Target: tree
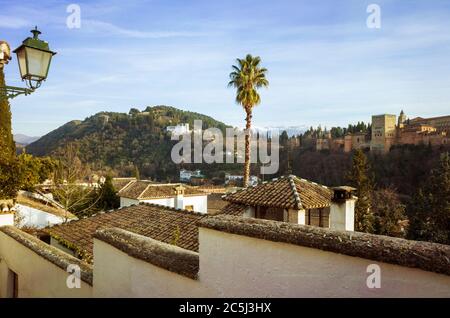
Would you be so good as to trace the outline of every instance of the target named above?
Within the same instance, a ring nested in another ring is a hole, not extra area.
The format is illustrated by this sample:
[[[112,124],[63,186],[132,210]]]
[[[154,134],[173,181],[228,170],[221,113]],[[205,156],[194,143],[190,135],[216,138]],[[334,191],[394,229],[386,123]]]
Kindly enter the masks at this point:
[[[431,170],[430,175],[414,196],[408,207],[409,225],[408,237],[412,239],[436,242],[446,244],[450,244],[450,157],[448,152],[442,154],[436,168]]]
[[[357,189],[356,192],[358,199],[355,208],[355,230],[369,233],[373,233],[374,229],[373,225],[374,221],[374,217],[371,208],[371,193],[373,188],[372,179],[370,175],[370,166],[365,155],[362,150],[359,149],[354,152],[351,169],[347,177],[348,182]]]
[[[57,165],[56,161],[48,157],[43,157],[41,158],[33,156],[24,152],[17,157],[18,161],[19,169],[18,173],[21,181],[20,184],[20,188],[24,190],[33,191],[36,185],[43,182],[51,176]]]
[[[261,102],[260,96],[257,91],[260,87],[268,87],[269,83],[266,77],[267,69],[260,66],[261,61],[260,57],[254,57],[249,54],[243,59],[236,59],[237,65],[232,66],[233,71],[230,74],[230,81],[228,86],[236,88],[236,103],[242,106],[246,114],[245,154],[244,177],[243,183],[246,187],[248,184],[250,172],[250,145],[252,114],[253,108]]]
[[[138,180],[140,180],[140,173],[139,169],[137,165],[135,165],[134,168],[134,177]]]
[[[87,170],[78,157],[78,148],[73,144],[69,144],[57,154],[58,164],[53,175],[53,185],[52,192],[56,200],[62,205],[63,209],[72,213],[79,217],[91,214],[97,210],[97,203],[100,197],[99,193],[95,187],[89,187],[82,184],[83,179],[87,176]]]
[[[6,94],[2,91],[0,91],[0,199],[13,199],[17,197],[17,192],[20,188],[19,165],[15,154],[16,150],[11,128],[11,116],[10,105]],[[3,70],[3,63],[0,62],[0,87],[6,87]]]
[[[11,116],[10,105],[7,96],[2,92],[0,92],[0,145],[1,157],[10,159],[15,156],[16,150],[15,143],[13,139],[11,121]],[[0,62],[0,87],[5,87],[6,85],[2,65]]]
[[[399,237],[403,237],[405,233],[402,221],[406,221],[405,209],[405,205],[402,204],[396,191],[392,188],[386,188],[376,191],[374,191],[372,197],[372,209],[374,217],[374,232],[375,234]]]
[[[105,180],[105,181],[100,188],[100,197],[98,201],[97,205],[100,210],[109,210],[118,208],[120,205],[120,199],[117,195],[116,189],[114,187],[112,182],[112,178],[111,176],[107,176]]]
[[[0,156],[0,199],[12,199],[16,198],[18,190],[20,190],[22,179],[20,175],[20,171],[19,162],[13,158],[5,158]]]

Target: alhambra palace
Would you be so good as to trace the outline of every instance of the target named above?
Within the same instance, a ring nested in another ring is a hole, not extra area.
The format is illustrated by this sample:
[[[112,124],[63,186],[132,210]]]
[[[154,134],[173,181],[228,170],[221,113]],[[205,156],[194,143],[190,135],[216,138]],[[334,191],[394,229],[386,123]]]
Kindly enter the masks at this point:
[[[402,109],[397,121],[396,115],[386,114],[372,116],[372,121],[371,132],[350,133],[341,138],[332,138],[330,132],[326,132],[324,136],[315,140],[315,146],[316,150],[325,150],[350,152],[357,149],[369,149],[373,152],[387,153],[393,145],[418,145],[423,144],[435,147],[444,146],[450,144],[450,116],[445,116],[429,118],[425,118],[417,117],[409,120]]]

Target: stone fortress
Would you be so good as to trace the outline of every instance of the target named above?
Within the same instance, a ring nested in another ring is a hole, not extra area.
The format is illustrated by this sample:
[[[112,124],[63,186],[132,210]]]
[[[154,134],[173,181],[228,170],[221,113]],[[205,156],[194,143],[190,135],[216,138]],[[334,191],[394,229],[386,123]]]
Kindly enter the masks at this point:
[[[422,144],[436,147],[450,145],[450,116],[445,116],[429,118],[416,117],[412,119],[408,119],[402,109],[397,121],[396,115],[386,114],[372,116],[372,120],[371,131],[366,132],[348,133],[342,138],[332,138],[329,132],[322,137],[315,140],[315,150],[332,150],[330,151],[342,150],[345,152],[350,152],[357,149],[369,149],[373,152],[384,153],[388,152],[392,146],[405,144],[418,145]]]

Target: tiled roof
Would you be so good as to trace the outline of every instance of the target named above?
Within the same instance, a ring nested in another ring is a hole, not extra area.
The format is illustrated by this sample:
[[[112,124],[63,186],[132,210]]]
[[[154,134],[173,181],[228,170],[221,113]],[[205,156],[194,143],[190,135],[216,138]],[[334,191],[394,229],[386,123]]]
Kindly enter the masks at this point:
[[[116,191],[120,191],[121,190],[132,181],[136,181],[136,178],[113,178],[112,182],[114,187]]]
[[[169,198],[175,196],[175,188],[180,186],[182,184],[159,184],[148,181],[140,180],[132,182],[118,192],[118,196],[139,200],[163,198]],[[184,191],[184,196],[203,196],[208,194],[191,186],[183,185]]]
[[[139,234],[165,243],[172,244],[185,249],[198,252],[198,231],[197,222],[207,215],[151,204],[141,204],[104,213],[101,213],[91,217],[67,223],[46,228],[42,230],[63,245],[73,250],[87,262],[92,262],[93,252],[93,235],[99,229],[110,228],[115,227]]]
[[[332,190],[324,186],[291,175],[287,177],[283,177],[266,182],[253,187],[248,187],[230,194],[224,196],[224,200],[234,203],[242,204],[252,206],[258,206],[277,207],[287,209],[308,209],[329,207],[331,204],[331,199],[333,194]]]
[[[229,202],[224,201],[222,198],[223,194],[217,193],[213,193],[208,195],[207,202],[208,214],[210,215],[214,215],[220,212],[225,206],[229,205]]]
[[[228,204],[218,211],[215,215],[225,215],[242,216],[247,208],[245,205],[234,203],[228,203]]]

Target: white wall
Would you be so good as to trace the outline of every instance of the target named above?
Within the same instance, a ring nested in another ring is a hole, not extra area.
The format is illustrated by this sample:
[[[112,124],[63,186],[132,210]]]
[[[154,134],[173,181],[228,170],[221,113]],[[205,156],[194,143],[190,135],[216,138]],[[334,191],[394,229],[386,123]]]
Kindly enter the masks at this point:
[[[191,279],[133,257],[103,241],[94,238],[94,271],[93,288],[82,281],[82,289],[68,289],[66,285],[67,272],[0,231],[0,297],[5,297],[8,284],[8,273],[10,268],[19,275],[19,297],[123,297],[450,297],[450,276],[430,272],[419,269],[384,263],[287,243],[276,242],[204,228],[199,229],[199,268],[198,279]],[[370,289],[366,283],[368,278],[367,267],[373,263],[381,267],[381,289]],[[169,265],[172,259],[167,259]]]
[[[332,202],[330,209],[330,228],[333,229],[339,230],[354,231],[354,215],[355,205],[356,199],[349,199],[344,202],[340,203],[336,202]]]
[[[56,224],[60,224],[64,222],[64,218],[30,207],[19,204],[16,204],[16,213],[22,218],[20,222],[19,227],[27,226],[39,228],[43,228],[52,225]]]
[[[206,293],[201,291],[204,289],[198,281],[180,275],[138,259],[129,256],[125,253],[102,241],[95,239],[94,244],[95,265],[94,268],[94,297],[202,297],[206,297]]]
[[[166,206],[170,207],[174,207],[175,206],[175,202],[174,198],[163,198],[161,199],[141,200],[141,202],[149,203]]]
[[[194,211],[197,212],[203,213],[207,213],[207,195],[204,195],[200,196],[184,196],[183,201],[184,208],[189,205],[193,205],[194,207]]]
[[[0,210],[0,226],[14,225],[14,213],[2,213]]]
[[[13,271],[18,275],[19,297],[92,297],[92,286],[81,280],[81,289],[68,289],[66,282],[69,273],[36,253],[4,233],[0,231],[0,298],[11,296],[8,293],[8,287],[12,287],[8,283],[9,270]]]
[[[123,197],[120,197],[120,207],[126,207],[139,204],[139,201],[137,200],[127,198]]]
[[[206,285],[210,295],[221,297],[450,297],[450,276],[354,257],[301,246],[264,240],[212,230],[200,227],[200,266],[199,279],[201,283]],[[367,266],[376,263],[381,267],[381,289],[369,289],[366,284],[367,276]]]
[[[305,225],[306,223],[306,211],[304,210],[298,210],[298,224]]]

